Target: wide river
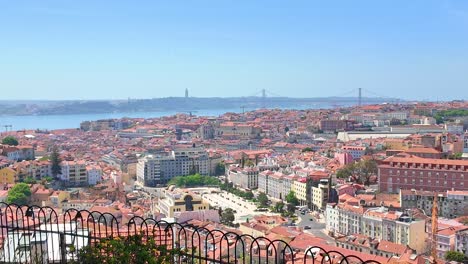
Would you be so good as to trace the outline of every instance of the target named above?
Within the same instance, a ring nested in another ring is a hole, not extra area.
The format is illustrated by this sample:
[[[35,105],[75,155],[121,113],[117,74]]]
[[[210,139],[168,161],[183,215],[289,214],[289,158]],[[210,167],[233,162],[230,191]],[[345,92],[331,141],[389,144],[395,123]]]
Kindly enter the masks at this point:
[[[81,122],[94,120],[114,118],[116,119],[125,117],[136,118],[150,118],[173,115],[179,112],[175,111],[162,111],[160,112],[131,112],[127,113],[123,112],[115,113],[89,114],[59,115],[39,115],[17,116],[0,116],[0,132],[6,131],[5,125],[12,125],[11,129],[8,126],[8,130],[38,129],[46,129],[51,130],[56,129],[75,128],[79,128]],[[234,112],[239,113],[243,110],[239,108],[237,109],[219,109],[201,110],[193,111],[192,114],[199,116],[218,116],[228,112]],[[303,107],[298,107],[298,109],[306,109]],[[245,111],[254,110],[252,109],[245,109]],[[317,108],[317,106],[311,106],[311,108]],[[327,108],[326,106],[322,105],[321,107]]]

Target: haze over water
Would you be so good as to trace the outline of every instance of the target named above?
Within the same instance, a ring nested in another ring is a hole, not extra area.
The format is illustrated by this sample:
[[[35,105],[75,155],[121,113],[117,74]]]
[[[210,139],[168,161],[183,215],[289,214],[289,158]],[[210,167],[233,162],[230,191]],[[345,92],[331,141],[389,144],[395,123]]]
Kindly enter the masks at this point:
[[[81,122],[86,121],[90,121],[102,119],[117,119],[125,117],[136,118],[152,118],[173,115],[179,113],[187,113],[189,112],[167,111],[162,111],[158,112],[136,112],[124,113],[126,112],[112,113],[86,114],[62,115],[38,115],[16,116],[0,116],[0,131],[3,132],[5,131],[4,125],[12,125],[12,130],[35,129],[51,130],[56,129],[75,128],[79,128]],[[193,111],[192,114],[199,116],[218,116],[228,112],[242,113],[242,108],[234,109],[210,109]],[[323,105],[311,105],[306,107],[302,106],[295,107],[295,109],[320,108],[330,108],[325,104]],[[245,111],[255,110],[246,108]]]

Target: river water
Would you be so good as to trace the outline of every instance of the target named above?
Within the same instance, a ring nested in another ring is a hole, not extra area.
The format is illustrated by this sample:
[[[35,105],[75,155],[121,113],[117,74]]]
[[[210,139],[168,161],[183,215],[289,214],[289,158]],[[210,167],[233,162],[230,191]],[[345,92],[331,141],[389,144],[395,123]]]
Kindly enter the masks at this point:
[[[0,116],[0,131],[2,132],[6,130],[5,125],[12,125],[11,129],[8,126],[8,130],[38,129],[49,130],[71,128],[79,128],[81,122],[86,121],[114,118],[116,119],[125,117],[136,118],[150,118],[173,115],[179,112],[176,111],[163,111],[159,112],[131,112],[127,113],[123,112],[115,113],[87,114],[59,115],[39,115],[17,116]],[[214,109],[198,110],[191,113],[198,116],[218,116],[228,112],[232,112],[239,113],[243,110],[239,108],[237,109]],[[255,110],[253,109],[245,109],[245,111]],[[321,108],[327,108],[326,106],[322,105]],[[312,106],[312,108],[318,108],[318,106]],[[304,107],[300,107],[297,109],[305,109]]]

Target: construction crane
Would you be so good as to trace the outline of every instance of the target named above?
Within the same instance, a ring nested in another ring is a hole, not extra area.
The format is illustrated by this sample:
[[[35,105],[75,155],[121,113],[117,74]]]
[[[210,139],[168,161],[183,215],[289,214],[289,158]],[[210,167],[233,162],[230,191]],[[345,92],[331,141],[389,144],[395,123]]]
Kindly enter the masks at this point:
[[[432,263],[437,263],[437,257],[438,259],[437,252],[437,242],[438,222],[438,195],[436,191],[434,194],[432,210],[431,221],[432,228],[431,229],[431,251]]]

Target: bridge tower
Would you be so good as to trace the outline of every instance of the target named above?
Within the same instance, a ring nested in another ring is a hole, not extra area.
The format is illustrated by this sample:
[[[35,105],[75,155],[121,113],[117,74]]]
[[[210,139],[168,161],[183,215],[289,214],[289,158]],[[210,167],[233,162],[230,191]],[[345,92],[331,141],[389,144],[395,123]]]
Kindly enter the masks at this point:
[[[362,88],[358,88],[358,106],[360,107],[362,103]]]
[[[266,89],[262,89],[262,108],[266,108],[266,97],[267,97],[266,93]]]

